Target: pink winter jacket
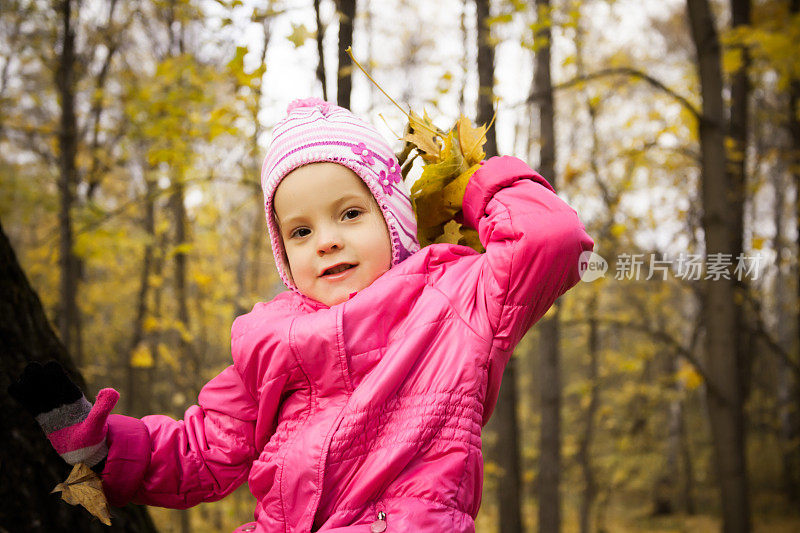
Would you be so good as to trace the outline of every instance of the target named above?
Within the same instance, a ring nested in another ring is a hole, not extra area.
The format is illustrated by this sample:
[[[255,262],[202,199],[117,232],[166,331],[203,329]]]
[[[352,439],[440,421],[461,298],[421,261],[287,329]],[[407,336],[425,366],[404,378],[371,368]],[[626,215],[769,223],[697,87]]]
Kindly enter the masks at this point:
[[[257,501],[255,522],[236,530],[267,532],[369,532],[381,512],[388,532],[472,532],[481,500],[483,469],[481,430],[494,409],[504,367],[521,337],[579,277],[579,254],[594,247],[575,211],[555,195],[551,186],[517,157],[498,157],[487,160],[468,183],[463,202],[464,223],[476,228],[487,252],[480,254],[465,246],[442,244],[428,246],[396,266],[347,301],[331,308],[289,290],[236,319],[232,326],[232,364],[209,382],[181,421],[158,415],[137,419],[113,414],[109,420],[109,453],[103,473],[104,490],[112,504],[138,503],[179,509],[222,498],[246,480]]]

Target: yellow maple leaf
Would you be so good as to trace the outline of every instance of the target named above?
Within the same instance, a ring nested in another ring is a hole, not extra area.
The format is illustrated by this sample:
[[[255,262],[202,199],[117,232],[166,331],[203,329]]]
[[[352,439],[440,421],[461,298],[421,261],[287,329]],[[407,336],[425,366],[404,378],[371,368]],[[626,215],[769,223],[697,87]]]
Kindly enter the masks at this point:
[[[403,139],[411,143],[416,146],[425,161],[433,161],[439,157],[441,147],[437,138],[440,134],[439,130],[433,124],[426,111],[423,118],[413,111],[409,112],[409,125],[410,133],[406,134]]]
[[[312,32],[306,28],[305,24],[296,24],[292,23],[292,30],[291,34],[286,38],[294,44],[295,48],[298,48],[304,44],[307,39],[312,38],[316,38],[316,32]]]
[[[420,177],[411,188],[412,197],[417,197],[427,195],[437,190],[441,190],[444,186],[467,169],[463,156],[460,151],[458,142],[455,138],[455,133],[451,131],[443,138],[444,144],[441,150],[437,161],[426,164]]]
[[[151,351],[144,342],[140,342],[131,355],[129,364],[135,368],[150,368],[154,366],[154,360]]]
[[[66,480],[55,487],[51,493],[60,492],[63,500],[72,505],[81,505],[106,525],[111,526],[111,519],[108,504],[102,488],[102,482],[96,473],[84,463],[76,463]]]
[[[461,151],[468,164],[473,165],[477,164],[485,158],[485,154],[482,148],[485,141],[485,136],[487,128],[484,126],[474,127],[469,119],[462,114],[458,120],[454,129],[457,128]]]
[[[443,200],[446,206],[452,210],[453,214],[460,210],[462,206],[464,193],[468,182],[471,177],[478,168],[480,168],[480,164],[474,164],[443,188]]]
[[[459,224],[455,220],[451,220],[444,225],[442,234],[434,241],[437,243],[446,243],[457,244],[461,237],[460,228]]]

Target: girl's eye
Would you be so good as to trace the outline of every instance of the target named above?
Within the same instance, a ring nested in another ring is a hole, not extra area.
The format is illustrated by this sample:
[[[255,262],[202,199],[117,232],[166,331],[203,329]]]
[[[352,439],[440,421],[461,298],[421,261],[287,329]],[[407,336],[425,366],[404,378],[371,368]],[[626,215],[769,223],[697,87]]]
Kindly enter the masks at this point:
[[[344,218],[349,219],[353,219],[358,217],[361,213],[361,211],[357,209],[348,209],[345,213]]]
[[[290,237],[302,237],[307,236],[310,232],[311,231],[307,228],[298,228],[293,231],[290,235]]]

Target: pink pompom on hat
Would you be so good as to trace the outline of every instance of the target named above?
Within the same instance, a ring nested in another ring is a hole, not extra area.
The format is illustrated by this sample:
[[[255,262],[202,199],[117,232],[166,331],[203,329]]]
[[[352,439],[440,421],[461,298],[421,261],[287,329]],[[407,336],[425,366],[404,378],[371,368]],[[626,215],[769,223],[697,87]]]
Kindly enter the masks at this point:
[[[276,265],[282,280],[288,288],[297,291],[290,274],[281,236],[273,217],[273,200],[276,189],[283,178],[298,167],[315,162],[334,162],[349,168],[364,181],[380,207],[390,233],[392,249],[392,267],[419,250],[416,220],[410,200],[410,193],[402,177],[400,166],[392,150],[375,128],[346,109],[317,98],[294,100],[287,108],[287,116],[277,123],[273,130],[272,137],[261,171],[261,184],[264,195],[266,218]]]

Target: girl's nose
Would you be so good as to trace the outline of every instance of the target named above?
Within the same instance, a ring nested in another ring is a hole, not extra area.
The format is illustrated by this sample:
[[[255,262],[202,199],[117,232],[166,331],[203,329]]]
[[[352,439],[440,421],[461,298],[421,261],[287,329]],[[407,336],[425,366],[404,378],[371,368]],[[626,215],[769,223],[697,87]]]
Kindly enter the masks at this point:
[[[322,255],[342,248],[342,244],[340,236],[337,231],[330,229],[320,230],[318,234],[318,239],[317,244],[318,254]]]

